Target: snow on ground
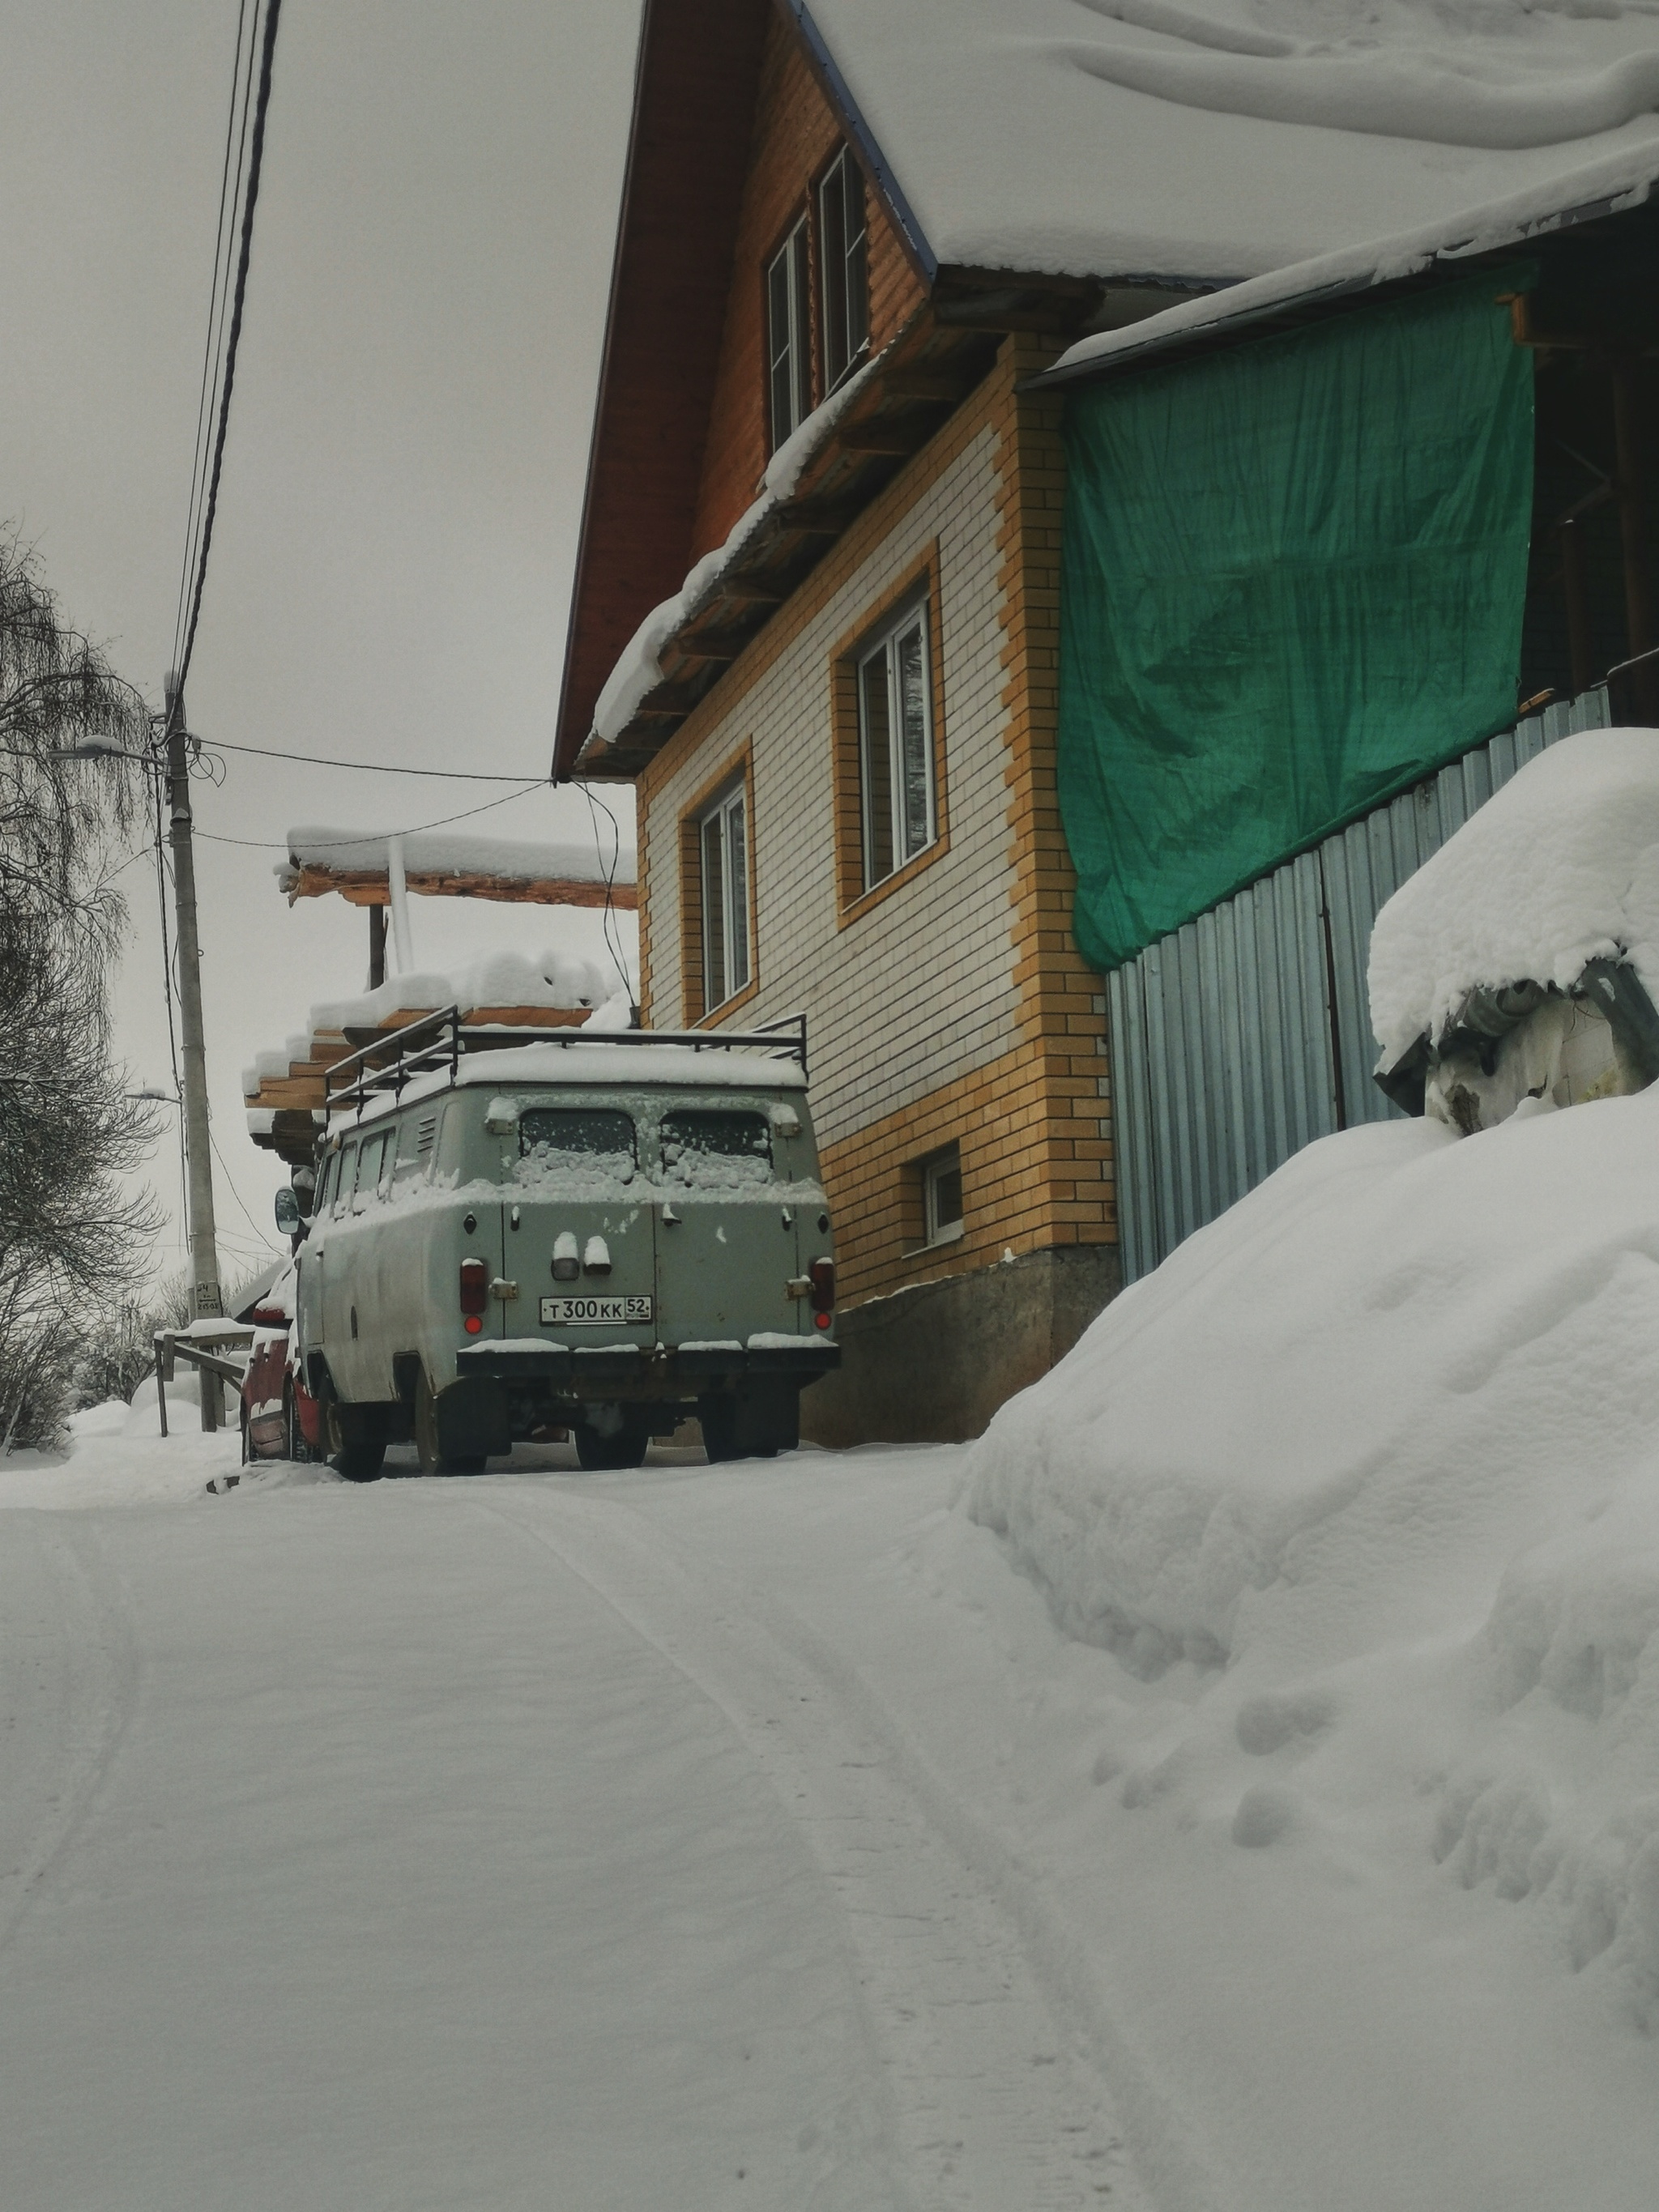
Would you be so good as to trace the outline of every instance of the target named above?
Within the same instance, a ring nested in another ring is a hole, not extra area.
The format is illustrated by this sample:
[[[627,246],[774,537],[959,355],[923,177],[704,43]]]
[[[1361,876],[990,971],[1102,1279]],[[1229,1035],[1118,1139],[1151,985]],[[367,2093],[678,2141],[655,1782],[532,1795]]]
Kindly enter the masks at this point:
[[[1099,1876],[1136,1901],[1109,1940],[1126,1997],[1184,2076],[1247,2203],[1525,2205],[1650,2203],[1659,2116],[1659,1091],[1552,1113],[1532,1108],[1468,1141],[1425,1121],[1358,1129],[1311,1146],[1108,1310],[1064,1364],[1000,1413],[969,1456],[969,1507],[1042,1592],[1060,1629],[1114,1656],[1115,1720],[1098,1720]]]
[[[1371,945],[1369,981],[1371,1018],[1386,1062],[1398,1057],[1421,1033],[1435,1035],[1474,987],[1498,988],[1525,978],[1567,988],[1591,959],[1628,957],[1655,997],[1659,999],[1659,731],[1621,728],[1583,732],[1565,738],[1527,764],[1393,894],[1376,919]]]
[[[1653,1917],[1641,1863],[1655,1789],[1646,1643],[1659,1577],[1646,1451],[1658,1224],[1608,1198],[1651,1150],[1659,1102],[1644,1097],[1519,1122],[1466,1143],[1398,1124],[1317,1146],[1123,1300],[1058,1375],[1010,1407],[980,1447],[815,1452],[716,1469],[668,1451],[636,1473],[584,1478],[554,1449],[479,1479],[343,1485],[325,1469],[264,1467],[222,1498],[202,1484],[235,1464],[235,1438],[154,1435],[154,1402],[82,1416],[70,1458],[0,1468],[1,1689],[10,1724],[0,1819],[0,2108],[8,2212],[174,2212],[177,2206],[729,2208],[1128,2206],[1139,2212],[1551,2212],[1650,2206],[1659,2121],[1641,1964]],[[1457,1251],[1479,1185],[1498,1224],[1477,1262]],[[1613,1940],[1561,1892],[1570,1866],[1576,1901],[1600,1891]],[[1200,1405],[1180,1335],[1211,1377]]]

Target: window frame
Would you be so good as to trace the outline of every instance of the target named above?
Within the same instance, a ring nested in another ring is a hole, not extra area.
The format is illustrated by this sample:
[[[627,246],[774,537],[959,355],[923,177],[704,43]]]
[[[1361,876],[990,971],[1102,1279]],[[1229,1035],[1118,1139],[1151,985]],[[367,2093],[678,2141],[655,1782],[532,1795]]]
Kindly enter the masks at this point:
[[[966,1231],[960,1143],[953,1142],[924,1158],[919,1164],[921,1186],[924,1249],[933,1249],[959,1242]],[[952,1175],[956,1179],[958,1211],[953,1220],[940,1221],[939,1211],[940,1182]]]
[[[822,391],[827,398],[868,355],[870,344],[869,230],[868,192],[863,173],[849,146],[843,144],[818,182],[815,196],[818,255]],[[859,214],[856,234],[848,240],[847,217],[850,184],[856,191]]]
[[[812,304],[811,214],[804,209],[794,218],[778,247],[767,258],[763,272],[763,289],[769,453],[775,454],[813,411],[811,307]],[[781,267],[785,330],[781,345],[777,324],[777,276]],[[791,412],[787,424],[781,420],[780,370],[785,374]]]
[[[337,1177],[331,1206],[331,1218],[336,1219],[346,1218],[349,1212],[352,1191],[355,1188],[359,1141],[354,1137],[346,1140],[335,1156],[337,1165]],[[350,1170],[349,1182],[347,1175],[348,1163]]]
[[[714,1016],[748,991],[755,979],[751,887],[752,860],[750,778],[743,768],[695,813],[699,891],[699,968],[702,1016]],[[711,911],[709,855],[710,830],[714,831],[720,858],[717,917]],[[733,874],[732,851],[740,855],[740,870]],[[714,967],[716,927],[718,930],[719,975]],[[717,979],[722,988],[717,997],[714,987]],[[734,838],[734,816],[738,819]]]
[[[907,869],[938,842],[939,829],[934,727],[934,667],[930,591],[926,586],[908,598],[866,640],[854,658],[862,894],[872,893]],[[916,751],[924,773],[925,832],[913,845],[906,799],[909,748],[898,647],[915,637],[921,664],[915,694],[921,713],[921,741]],[[884,726],[878,733],[872,729],[871,671],[882,659]],[[888,864],[875,872],[884,842]],[[878,778],[872,763],[883,751]]]

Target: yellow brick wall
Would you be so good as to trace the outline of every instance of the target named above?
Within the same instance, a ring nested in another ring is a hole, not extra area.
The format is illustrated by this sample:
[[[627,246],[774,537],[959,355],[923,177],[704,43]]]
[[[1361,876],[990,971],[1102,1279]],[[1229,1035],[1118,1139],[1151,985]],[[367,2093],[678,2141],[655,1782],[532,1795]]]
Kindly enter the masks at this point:
[[[641,952],[647,1020],[680,1020],[680,807],[744,738],[754,740],[757,1000],[735,1015],[738,1027],[808,1004],[824,1167],[836,1216],[842,1305],[1048,1247],[1116,1242],[1103,988],[1070,939],[1072,872],[1060,823],[1055,775],[1063,455],[1057,402],[1017,394],[1015,385],[1048,358],[1037,340],[1010,338],[988,380],[844,537],[698,708],[640,782]],[[944,794],[952,848],[872,910],[847,920],[845,870],[836,867],[836,809],[847,795],[837,767],[833,644],[928,547],[938,567],[943,651]],[[956,1243],[921,1249],[920,1159],[953,1140],[962,1148],[965,1232]],[[926,1013],[901,999],[882,953],[913,948],[927,981]],[[952,1064],[930,1077],[921,1032],[951,1029]],[[852,996],[823,989],[823,962],[838,962],[859,984]],[[787,878],[784,913],[767,902]],[[981,584],[973,547],[994,567]],[[895,1096],[895,1066],[914,1071]],[[990,816],[988,774],[1001,793]]]

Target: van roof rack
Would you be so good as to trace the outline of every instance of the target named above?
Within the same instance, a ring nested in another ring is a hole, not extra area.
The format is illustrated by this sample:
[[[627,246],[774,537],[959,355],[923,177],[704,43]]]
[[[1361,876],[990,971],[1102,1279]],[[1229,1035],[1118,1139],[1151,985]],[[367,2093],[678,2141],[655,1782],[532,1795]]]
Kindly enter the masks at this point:
[[[359,1119],[367,1105],[389,1096],[396,1099],[415,1077],[447,1069],[451,1086],[456,1083],[464,1054],[532,1044],[574,1048],[585,1046],[677,1046],[697,1051],[750,1051],[798,1061],[804,1079],[808,1070],[805,1012],[796,1012],[748,1032],[706,1031],[672,1032],[649,1030],[593,1031],[586,1027],[466,1023],[458,1006],[450,1006],[371,1040],[330,1066],[325,1075],[325,1111],[330,1114],[355,1107]]]

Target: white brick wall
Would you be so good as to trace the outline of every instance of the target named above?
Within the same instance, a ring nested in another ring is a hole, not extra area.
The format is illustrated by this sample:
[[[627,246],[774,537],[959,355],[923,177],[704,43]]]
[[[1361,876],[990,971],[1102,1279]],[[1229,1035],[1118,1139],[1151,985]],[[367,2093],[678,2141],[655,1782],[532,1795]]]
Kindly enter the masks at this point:
[[[808,1012],[814,1113],[821,1144],[835,1143],[1010,1049],[1015,1041],[1008,811],[997,595],[994,432],[986,428],[921,496],[879,548],[656,792],[639,822],[643,858],[648,851],[653,1026],[682,1026],[678,816],[744,739],[753,742],[757,993],[732,1018],[743,1028],[803,1008]],[[843,930],[836,927],[831,658],[838,643],[882,602],[938,538],[949,851]]]

